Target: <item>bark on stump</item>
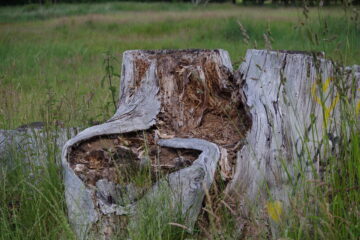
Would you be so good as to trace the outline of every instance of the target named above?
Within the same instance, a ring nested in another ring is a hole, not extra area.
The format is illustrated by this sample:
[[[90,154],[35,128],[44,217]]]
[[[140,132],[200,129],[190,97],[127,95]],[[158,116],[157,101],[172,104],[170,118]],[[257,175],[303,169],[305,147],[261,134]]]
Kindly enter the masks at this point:
[[[242,138],[242,113],[241,102],[233,80],[232,67],[228,53],[223,50],[183,50],[145,51],[135,50],[125,52],[123,56],[120,96],[118,108],[114,116],[103,124],[88,128],[66,143],[63,149],[62,158],[64,170],[65,192],[70,222],[79,238],[90,237],[101,239],[109,239],[121,225],[128,221],[121,216],[132,215],[141,201],[155,197],[164,184],[170,189],[171,205],[179,205],[187,227],[191,231],[199,213],[205,193],[211,187],[218,162],[221,161],[222,178],[227,179],[231,177],[230,161],[235,161],[235,154]],[[154,185],[149,187],[135,186],[123,170],[136,174],[146,164],[150,165]],[[120,196],[127,196],[125,200]]]

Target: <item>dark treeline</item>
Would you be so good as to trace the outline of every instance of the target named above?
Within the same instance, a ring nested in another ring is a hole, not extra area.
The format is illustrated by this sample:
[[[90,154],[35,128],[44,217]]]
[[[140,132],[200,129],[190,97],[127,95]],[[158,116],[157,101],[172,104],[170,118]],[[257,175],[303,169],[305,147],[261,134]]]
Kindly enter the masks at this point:
[[[36,4],[45,4],[68,3],[97,3],[113,1],[113,2],[118,1],[116,2],[127,1],[125,0],[0,0],[0,5],[13,5]],[[304,4],[304,0],[242,0],[241,4],[246,5],[262,5],[265,3],[270,3],[275,5],[296,6],[300,6]],[[360,0],[317,0],[305,0],[306,4],[309,6],[315,6],[320,4],[321,1],[324,6],[329,5],[338,5],[346,3],[347,4],[360,5]],[[130,1],[145,2],[192,2],[192,0],[134,0]],[[237,0],[209,0],[209,2],[231,2],[235,4],[239,4]]]
[[[247,5],[263,5],[266,1],[266,3],[270,3],[275,5],[296,6],[300,6],[305,4],[308,6],[317,6],[321,3],[323,6],[338,5],[344,5],[342,4],[351,5],[358,5],[360,4],[360,0],[304,0],[254,0],[242,0],[242,4]]]

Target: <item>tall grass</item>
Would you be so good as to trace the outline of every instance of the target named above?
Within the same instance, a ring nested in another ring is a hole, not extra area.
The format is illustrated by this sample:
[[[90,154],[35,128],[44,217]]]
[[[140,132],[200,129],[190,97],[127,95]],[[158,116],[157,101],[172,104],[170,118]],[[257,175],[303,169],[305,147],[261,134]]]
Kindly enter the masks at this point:
[[[339,98],[337,105],[339,115],[336,121],[326,114],[328,110],[325,102],[330,98],[331,102],[335,101],[336,96],[328,96],[321,92],[321,105],[324,117],[324,131],[323,136],[319,136],[322,140],[321,151],[318,161],[321,165],[313,168],[312,178],[308,178],[307,174],[302,172],[301,186],[293,190],[294,194],[290,198],[290,207],[279,224],[280,236],[291,239],[358,239],[360,235],[360,154],[360,128],[360,116],[358,110],[359,100],[353,97],[360,94],[354,77],[348,78],[349,71],[345,71],[343,66],[349,64],[348,53],[352,51],[347,43],[353,34],[359,33],[358,23],[359,19],[345,14],[342,24],[347,33],[344,37],[345,50],[335,49],[339,56],[334,63],[333,87]],[[334,40],[325,38],[319,39],[320,34],[327,34],[329,21],[321,15],[320,8],[316,25],[304,25],[303,30],[309,38],[309,45],[315,50],[321,49],[326,53]],[[331,123],[339,136],[329,133],[325,130]],[[305,13],[305,22],[309,20]],[[304,145],[315,144],[303,142]],[[310,163],[314,159],[308,159]]]
[[[360,188],[359,184],[360,176],[360,145],[359,138],[360,134],[359,123],[359,116],[356,112],[354,99],[348,99],[349,94],[344,94],[344,89],[337,86],[337,91],[340,93],[341,99],[339,103],[340,115],[340,121],[335,123],[340,133],[336,138],[330,139],[326,132],[322,138],[324,139],[322,147],[323,153],[320,157],[319,161],[324,169],[322,174],[318,174],[314,168],[314,178],[308,179],[304,173],[302,186],[296,188],[295,194],[290,197],[290,208],[284,216],[279,226],[282,236],[292,239],[357,239],[360,235],[360,208],[359,204],[360,200]],[[334,80],[340,84],[344,84],[344,80],[343,75]],[[359,89],[352,89],[353,92]],[[345,86],[349,86],[348,82]]]
[[[286,9],[282,8],[233,8],[225,4],[219,11],[211,7],[187,11],[159,10],[140,12],[125,11],[99,15],[90,14],[33,21],[13,22],[0,24],[0,87],[5,93],[0,96],[0,110],[3,118],[11,117],[11,121],[0,121],[0,128],[13,128],[29,122],[39,121],[41,106],[45,104],[46,95],[52,91],[57,103],[57,119],[71,126],[87,126],[90,122],[107,120],[112,114],[112,108],[104,108],[103,102],[111,102],[113,94],[106,88],[102,88],[100,79],[106,74],[103,65],[104,54],[108,52],[120,60],[122,52],[129,49],[202,48],[222,48],[228,50],[236,68],[248,48],[263,48],[267,46],[263,34],[270,30],[273,41],[271,44],[273,49],[301,50],[325,50],[327,54],[335,59],[346,53],[348,63],[360,62],[359,31],[355,22],[348,25],[340,9],[324,9],[324,18],[327,22],[327,32],[322,33],[320,29],[324,27],[317,22],[318,17],[315,11],[309,12],[309,19],[304,23],[318,33],[318,39],[336,39],[332,41],[324,41],[323,46],[314,46],[308,38],[308,35],[301,26],[301,11],[293,8]],[[251,40],[248,44],[244,43],[238,21],[242,23],[247,30]],[[9,8],[1,14],[12,14],[17,8]],[[56,5],[55,8],[61,11],[63,5]],[[120,62],[115,72],[120,73]],[[114,81],[112,85],[117,86],[119,82]]]
[[[47,151],[42,153],[46,155],[45,161],[41,164],[37,161],[25,161],[25,159],[31,159],[36,160],[36,152],[30,150],[26,151],[21,151],[19,146],[15,145],[4,155],[0,156],[0,233],[0,239],[4,240],[13,239],[75,239],[74,235],[67,221],[67,215],[65,210],[64,191],[62,183],[61,169],[55,158],[57,149],[52,137],[48,136],[49,138],[45,140]],[[27,147],[21,146],[25,149]]]
[[[188,235],[186,231],[187,227],[183,225],[185,220],[182,215],[180,203],[173,201],[172,196],[171,189],[166,181],[161,181],[158,186],[160,190],[156,191],[156,196],[150,196],[143,198],[137,206],[136,214],[132,222],[130,222],[128,229],[130,239],[137,240],[182,240]],[[174,206],[170,203],[176,204]]]

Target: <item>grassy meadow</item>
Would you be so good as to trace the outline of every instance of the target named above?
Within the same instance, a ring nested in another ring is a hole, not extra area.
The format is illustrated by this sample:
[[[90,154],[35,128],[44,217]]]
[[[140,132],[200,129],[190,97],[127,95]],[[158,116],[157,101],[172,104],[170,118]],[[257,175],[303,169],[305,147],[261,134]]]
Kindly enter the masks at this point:
[[[265,48],[264,33],[269,33],[272,49],[303,50],[323,50],[331,57],[343,60],[348,64],[360,63],[359,29],[354,21],[349,20],[353,12],[346,13],[340,8],[323,9],[319,17],[317,9],[311,9],[307,20],[300,9],[292,8],[247,7],[224,5],[193,6],[189,4],[141,3],[109,3],[92,5],[83,4],[71,5],[5,7],[0,9],[0,83],[1,89],[0,114],[0,128],[11,128],[34,121],[47,121],[44,111],[45,103],[51,100],[57,110],[55,118],[71,126],[83,126],[94,120],[101,121],[109,117],[114,109],[106,106],[111,97],[107,87],[101,87],[101,80],[105,73],[103,63],[107,54],[117,57],[113,64],[116,72],[120,72],[121,56],[123,51],[130,49],[168,49],[191,48],[222,48],[228,50],[236,69],[248,48]],[[246,29],[248,37],[244,37],[238,22]],[[317,40],[309,40],[309,34],[318,33]],[[322,32],[325,23],[327,27],[326,32]],[[117,88],[119,81],[113,83]]]
[[[50,123],[60,122],[67,126],[89,126],[95,122],[107,120],[115,112],[111,97],[118,94],[119,79],[113,78],[111,85],[102,79],[109,73],[109,65],[113,66],[115,73],[120,73],[122,52],[131,49],[221,48],[229,51],[234,67],[238,67],[248,48],[266,48],[290,50],[324,51],[327,57],[346,65],[360,64],[360,19],[359,12],[343,7],[320,8],[246,7],[240,5],[222,4],[193,5],[182,3],[145,3],[119,2],[117,3],[35,5],[0,7],[0,129],[13,129],[23,124],[38,121]],[[359,131],[356,126],[358,120],[344,113],[344,129],[350,126],[351,132],[344,130],[351,140],[351,144],[344,142],[340,161],[336,158],[331,159],[332,172],[322,185],[339,192],[330,199],[319,197],[322,190],[309,194],[308,199],[298,199],[293,203],[296,208],[290,215],[292,220],[280,230],[285,239],[356,239],[360,235],[359,206],[360,194],[347,189],[359,185],[360,165]],[[26,168],[21,167],[5,172],[0,172],[0,239],[75,239],[66,218],[61,172],[54,159],[50,159],[47,168],[39,170],[40,182],[29,182]],[[229,220],[220,224],[225,230],[220,233],[215,228],[210,231],[211,239],[233,239],[224,233],[232,230],[233,223]],[[309,207],[305,201],[310,199],[315,209]],[[206,235],[199,233],[197,239],[207,239]],[[336,169],[342,169],[341,177],[335,174]],[[49,142],[49,151],[55,151],[53,145]],[[257,239],[270,238],[260,235]]]

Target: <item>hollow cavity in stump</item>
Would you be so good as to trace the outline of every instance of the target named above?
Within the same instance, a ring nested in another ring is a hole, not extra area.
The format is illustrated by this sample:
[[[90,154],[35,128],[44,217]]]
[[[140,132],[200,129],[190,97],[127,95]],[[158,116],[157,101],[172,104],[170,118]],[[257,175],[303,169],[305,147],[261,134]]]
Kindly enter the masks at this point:
[[[70,162],[70,166],[79,177],[89,186],[95,186],[98,181],[103,179],[116,184],[129,184],[140,177],[139,173],[145,174],[149,174],[150,183],[138,184],[143,185],[151,186],[158,178],[170,173],[191,165],[194,160],[199,156],[200,152],[192,149],[175,149],[157,146],[154,140],[155,130],[147,131],[124,134],[96,137],[79,144],[71,153]]]

